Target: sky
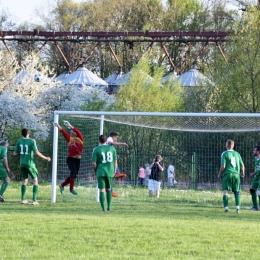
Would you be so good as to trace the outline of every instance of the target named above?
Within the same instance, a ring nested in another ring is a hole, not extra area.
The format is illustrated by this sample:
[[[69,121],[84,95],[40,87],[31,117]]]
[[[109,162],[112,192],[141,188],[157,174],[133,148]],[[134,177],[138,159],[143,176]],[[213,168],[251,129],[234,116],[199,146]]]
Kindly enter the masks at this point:
[[[17,18],[19,22],[26,21],[32,21],[32,19],[36,19],[35,15],[34,14],[34,10],[37,6],[41,5],[46,1],[44,0],[0,0],[0,5],[2,10],[3,9],[8,10],[9,13]]]
[[[18,22],[29,21],[37,21],[37,17],[35,15],[34,10],[46,4],[46,0],[0,0],[0,10],[4,9],[9,11],[9,13],[16,17],[18,20]],[[81,2],[84,0],[73,0],[77,2]]]
[[[45,5],[46,4],[46,0],[0,0],[0,10],[5,9],[6,9],[14,16],[18,19],[18,22],[29,21],[37,21],[37,18],[34,11],[35,9]],[[85,1],[83,0],[75,0],[73,1],[80,2]]]

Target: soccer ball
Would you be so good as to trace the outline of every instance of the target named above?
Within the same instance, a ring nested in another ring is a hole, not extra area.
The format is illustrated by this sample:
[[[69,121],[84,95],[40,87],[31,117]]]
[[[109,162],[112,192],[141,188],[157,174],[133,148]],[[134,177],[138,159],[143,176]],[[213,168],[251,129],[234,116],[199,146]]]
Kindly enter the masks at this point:
[[[37,72],[34,76],[34,80],[37,82],[40,82],[42,79],[42,74],[38,73]]]

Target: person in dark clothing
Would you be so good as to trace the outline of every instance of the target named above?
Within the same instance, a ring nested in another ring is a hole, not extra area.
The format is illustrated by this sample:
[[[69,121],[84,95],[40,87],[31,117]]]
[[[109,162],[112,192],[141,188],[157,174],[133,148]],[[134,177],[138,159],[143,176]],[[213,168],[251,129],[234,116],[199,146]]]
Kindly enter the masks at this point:
[[[153,196],[153,191],[156,191],[156,198],[159,198],[160,192],[160,188],[162,180],[162,173],[164,169],[164,165],[162,161],[164,159],[160,156],[162,155],[156,155],[155,159],[154,159],[152,164],[149,166],[151,170],[151,173],[149,177],[148,188],[148,193],[150,198],[154,197]]]

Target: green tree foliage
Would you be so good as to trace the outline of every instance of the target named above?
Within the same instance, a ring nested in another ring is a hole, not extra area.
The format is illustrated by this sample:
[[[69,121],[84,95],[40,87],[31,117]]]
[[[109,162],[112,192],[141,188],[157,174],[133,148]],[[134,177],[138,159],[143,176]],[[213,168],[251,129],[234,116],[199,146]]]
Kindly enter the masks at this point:
[[[111,106],[113,105],[110,105],[108,106],[106,101],[99,98],[97,94],[94,94],[92,98],[89,102],[90,103],[85,102],[83,106],[82,105],[81,110],[86,111],[109,111]]]
[[[201,7],[202,11],[197,12],[196,22],[194,21],[200,29],[201,30],[227,31],[231,30],[234,22],[239,16],[237,12],[237,10],[231,10],[227,8],[230,1],[228,0],[200,0]]]
[[[182,96],[183,90],[179,85],[161,84],[161,79],[163,72],[161,68],[156,68],[152,79],[149,75],[150,71],[147,58],[142,58],[138,64],[134,66],[130,73],[129,82],[125,85],[121,86],[117,95],[116,110],[121,111],[134,111],[165,112],[180,111],[183,109],[182,105]]]
[[[209,83],[205,84],[205,83],[198,86],[188,87],[183,87],[184,89],[184,96],[183,100],[186,113],[187,112],[205,112],[203,113],[210,112],[215,112],[214,109],[214,98],[213,100],[214,85]]]
[[[178,31],[182,31],[197,30],[200,28],[200,24],[198,21],[202,19],[205,15],[205,13],[203,16],[203,11],[202,7],[198,1],[196,0],[190,0],[186,1],[178,0],[169,0],[168,5],[165,11],[165,14],[163,18],[163,26],[167,28],[169,30]]]
[[[226,46],[226,53],[227,63],[222,59],[215,64],[216,86],[214,91],[215,109],[222,112],[228,111],[231,112],[250,112],[255,113],[260,111],[259,104],[260,106],[260,88],[259,90],[260,78],[260,12],[258,8],[254,6],[248,6],[246,11],[237,23],[234,28],[233,34],[231,35],[230,40]]]

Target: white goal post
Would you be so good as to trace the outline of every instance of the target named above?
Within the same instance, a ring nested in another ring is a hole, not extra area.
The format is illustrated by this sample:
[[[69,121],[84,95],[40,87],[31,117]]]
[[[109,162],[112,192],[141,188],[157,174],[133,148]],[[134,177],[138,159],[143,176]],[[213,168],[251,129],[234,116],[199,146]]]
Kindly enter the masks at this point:
[[[94,118],[100,120],[99,134],[103,134],[104,121],[108,118],[108,121],[120,124],[132,125],[140,127],[144,127],[152,129],[159,129],[176,131],[199,132],[257,132],[260,128],[260,113],[182,113],[160,112],[118,112],[96,111],[54,111],[54,122],[59,123],[60,116],[76,116],[84,118]],[[52,187],[51,202],[56,202],[57,182],[58,147],[58,141],[59,131],[57,127],[54,127],[53,132],[53,146],[52,169]]]

